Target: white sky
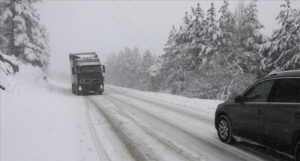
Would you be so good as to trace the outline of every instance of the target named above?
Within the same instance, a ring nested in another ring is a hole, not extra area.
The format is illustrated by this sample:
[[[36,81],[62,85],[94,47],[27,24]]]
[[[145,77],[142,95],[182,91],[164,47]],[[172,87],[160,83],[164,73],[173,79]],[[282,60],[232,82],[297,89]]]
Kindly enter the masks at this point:
[[[83,52],[96,51],[101,58],[105,58],[107,54],[121,50],[126,46],[131,47],[137,46],[142,51],[149,49],[155,54],[160,55],[163,53],[163,46],[167,40],[170,31],[173,24],[177,27],[182,23],[182,19],[186,11],[190,11],[190,6],[195,6],[199,2],[205,12],[213,1],[218,11],[223,2],[222,0],[207,1],[128,1],[75,1],[67,0],[55,1],[47,0],[37,6],[41,15],[41,20],[46,26],[50,35],[51,59],[51,64],[52,72],[61,73],[69,73],[69,65],[68,54],[72,52]],[[260,20],[265,27],[264,32],[269,35],[275,29],[276,25],[275,19],[279,11],[279,7],[283,0],[277,0],[273,1],[269,0],[259,0],[258,5]],[[239,2],[238,0],[230,1],[232,11]],[[297,8],[300,8],[300,1],[293,1],[292,5]]]

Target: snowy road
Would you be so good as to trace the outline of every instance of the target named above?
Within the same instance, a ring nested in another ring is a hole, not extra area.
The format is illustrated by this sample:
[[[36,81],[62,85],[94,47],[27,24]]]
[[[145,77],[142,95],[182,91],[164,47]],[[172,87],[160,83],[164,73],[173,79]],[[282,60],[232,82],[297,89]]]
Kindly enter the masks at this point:
[[[178,96],[163,97],[160,95],[109,86],[102,96],[87,96],[84,98],[87,104],[86,116],[89,123],[90,131],[92,137],[100,160],[111,160],[115,161],[120,160],[157,160],[174,161],[185,160],[240,161],[279,160],[291,160],[289,158],[264,155],[265,151],[259,152],[240,144],[233,146],[223,144],[218,140],[213,120],[213,115],[216,102],[204,101],[200,104],[188,102],[182,105],[182,101]],[[177,97],[180,100],[173,100]],[[203,108],[196,106],[203,106]]]
[[[144,92],[130,89],[111,86],[107,85],[103,95],[77,96],[72,94],[68,83],[62,83],[51,80],[47,82],[40,80],[22,81],[24,76],[20,74],[14,88],[6,93],[1,93],[0,110],[1,135],[0,150],[0,160],[8,161],[114,161],[189,161],[263,161],[293,161],[290,158],[265,148],[251,144],[241,143],[231,146],[221,143],[218,138],[214,126],[214,114],[216,107],[221,101],[189,98],[162,93]]]

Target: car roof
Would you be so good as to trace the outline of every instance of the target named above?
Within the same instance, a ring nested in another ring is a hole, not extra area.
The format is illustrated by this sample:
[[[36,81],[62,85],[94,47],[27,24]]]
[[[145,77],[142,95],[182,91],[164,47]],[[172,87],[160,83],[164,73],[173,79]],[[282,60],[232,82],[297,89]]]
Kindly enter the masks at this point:
[[[291,77],[300,77],[300,70],[288,70],[290,71],[275,72],[271,73],[267,76],[264,78],[276,78]]]

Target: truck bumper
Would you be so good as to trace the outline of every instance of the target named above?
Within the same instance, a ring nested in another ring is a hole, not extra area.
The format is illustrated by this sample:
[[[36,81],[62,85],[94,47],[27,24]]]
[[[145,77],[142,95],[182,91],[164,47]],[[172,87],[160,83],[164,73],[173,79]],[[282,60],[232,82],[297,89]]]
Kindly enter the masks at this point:
[[[77,87],[80,88],[79,91],[84,94],[95,93],[99,93],[103,92],[103,87],[105,86],[101,83],[97,83],[93,84],[81,84]],[[102,89],[101,87],[102,85]]]

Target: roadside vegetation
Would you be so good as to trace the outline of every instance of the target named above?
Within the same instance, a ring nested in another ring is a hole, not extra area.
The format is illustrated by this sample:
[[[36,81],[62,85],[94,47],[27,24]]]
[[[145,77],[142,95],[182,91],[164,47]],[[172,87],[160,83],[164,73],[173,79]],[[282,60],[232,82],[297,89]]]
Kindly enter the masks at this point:
[[[247,86],[255,80],[263,77],[273,71],[278,71],[299,69],[300,65],[300,11],[293,8],[293,3],[289,0],[284,1],[276,19],[278,27],[269,37],[263,33],[264,26],[261,23],[258,18],[257,0],[253,0],[239,4],[234,11],[229,10],[229,4],[228,0],[224,0],[223,5],[217,9],[213,2],[207,11],[202,10],[200,2],[184,15],[182,25],[171,29],[168,40],[165,45],[164,52],[161,56],[155,56],[150,53],[141,54],[138,49],[130,49],[126,48],[118,53],[108,57],[107,62],[107,81],[112,84],[125,87],[154,91],[168,91],[174,94],[192,97],[215,99],[226,99],[232,95],[240,92]]]
[[[6,78],[5,76],[13,74],[19,71],[18,63],[24,63],[33,65],[41,68],[45,71],[47,69],[49,57],[48,35],[46,29],[40,22],[38,11],[34,8],[34,3],[39,2],[39,0],[2,0],[0,3],[0,78]],[[2,79],[0,84],[1,89],[5,89],[6,82]]]

